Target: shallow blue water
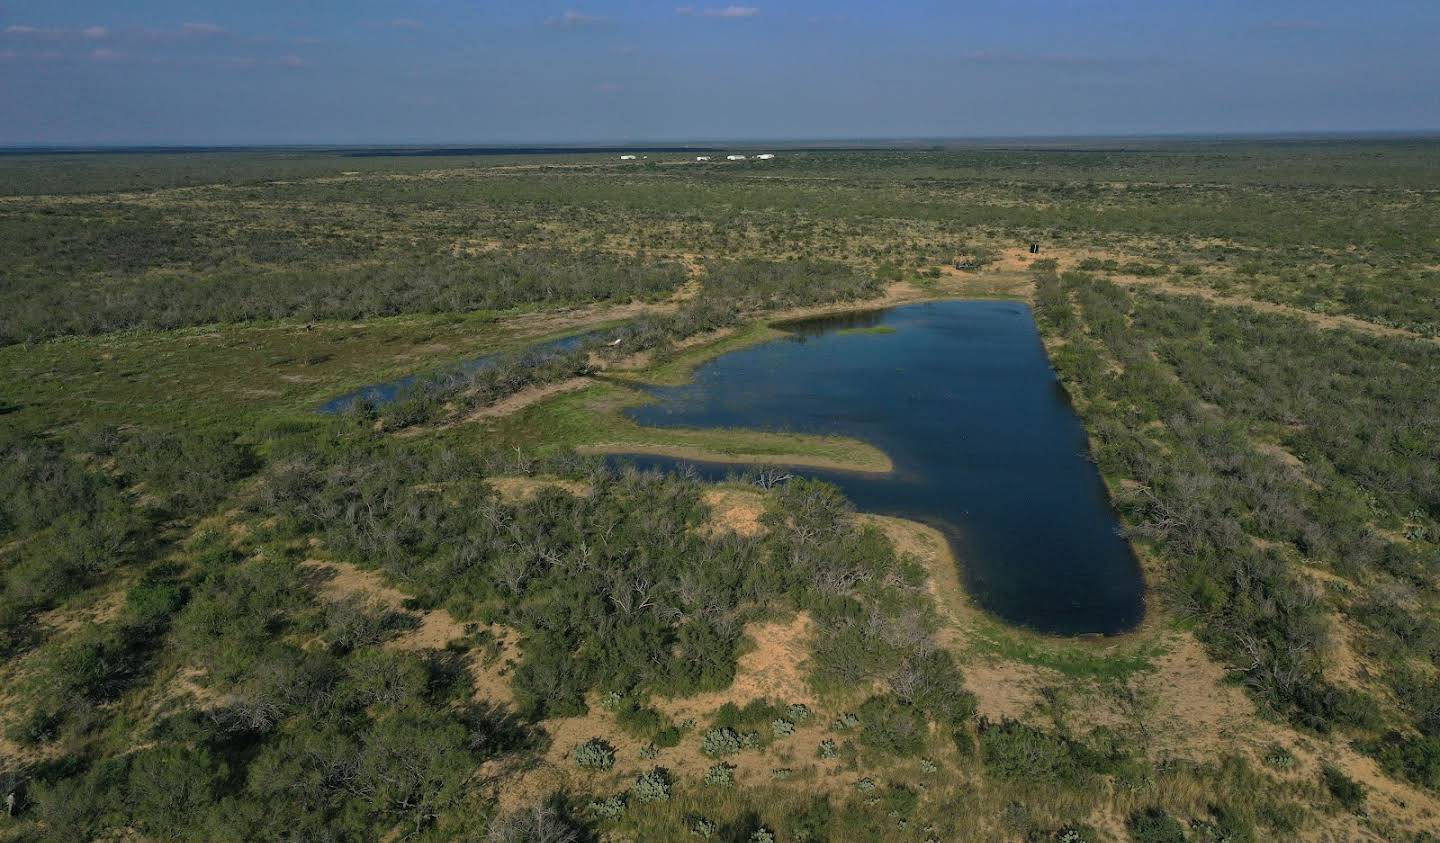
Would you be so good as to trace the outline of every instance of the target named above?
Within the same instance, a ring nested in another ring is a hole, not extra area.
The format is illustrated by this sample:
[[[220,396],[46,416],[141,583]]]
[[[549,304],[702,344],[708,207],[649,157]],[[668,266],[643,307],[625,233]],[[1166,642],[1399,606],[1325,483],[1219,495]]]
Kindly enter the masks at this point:
[[[851,436],[881,447],[896,464],[893,475],[796,469],[837,484],[861,510],[919,519],[942,530],[954,547],[967,588],[983,608],[1006,621],[1052,635],[1115,634],[1136,627],[1144,612],[1144,581],[1089,454],[1085,431],[1051,369],[1028,308],[1016,302],[950,301],[787,325],[790,337],[725,355],[702,366],[688,385],[649,389],[657,401],[626,411],[635,421],[649,426],[732,427]],[[626,457],[642,467],[674,467],[680,461],[650,457]],[[716,479],[730,468],[689,462]],[[846,333],[846,328],[893,327],[894,333]]]
[[[318,408],[320,413],[335,414],[344,412],[357,403],[365,400],[376,406],[392,402],[403,396],[409,388],[421,381],[428,374],[416,374],[390,381],[369,385],[329,400]],[[578,348],[585,342],[599,333],[591,331],[544,342],[525,348],[526,352],[540,354],[567,352]],[[495,364],[504,355],[496,353],[473,358],[454,365],[450,370],[459,373],[479,371]]]

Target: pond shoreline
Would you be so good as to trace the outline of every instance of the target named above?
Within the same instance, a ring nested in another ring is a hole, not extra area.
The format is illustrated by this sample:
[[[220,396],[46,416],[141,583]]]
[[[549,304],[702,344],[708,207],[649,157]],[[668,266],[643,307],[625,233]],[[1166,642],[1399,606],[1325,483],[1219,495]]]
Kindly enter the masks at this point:
[[[778,339],[723,353],[699,365],[684,385],[639,385],[650,399],[607,408],[647,431],[736,431],[808,436],[839,436],[874,445],[889,455],[896,468],[887,475],[813,467],[774,456],[761,461],[836,484],[863,511],[917,520],[943,529],[957,558],[966,558],[967,588],[988,612],[1011,624],[1050,636],[1112,635],[1133,631],[1145,617],[1145,583],[1137,557],[1122,536],[1107,486],[1088,459],[1089,435],[1056,376],[1027,304],[1011,302],[950,300],[830,313],[804,322],[788,322]],[[742,459],[704,460],[705,454],[590,442],[596,449],[632,456],[641,468],[693,470],[706,480],[724,479]]]

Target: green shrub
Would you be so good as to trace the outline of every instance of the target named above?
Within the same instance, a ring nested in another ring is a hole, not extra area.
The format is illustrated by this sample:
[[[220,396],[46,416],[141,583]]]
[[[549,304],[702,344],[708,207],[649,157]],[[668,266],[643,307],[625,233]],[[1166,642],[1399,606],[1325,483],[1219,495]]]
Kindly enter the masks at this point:
[[[735,754],[742,750],[742,738],[734,729],[726,727],[708,730],[702,738],[702,751],[706,756],[717,758]]]
[[[1363,812],[1368,792],[1363,785],[1347,776],[1342,770],[1330,764],[1324,764],[1322,768],[1322,779],[1328,792],[1348,811],[1355,813]]]
[[[1111,762],[1078,742],[1044,732],[1016,721],[1005,720],[998,724],[982,722],[980,730],[980,746],[982,759],[990,772],[1000,778],[1016,782],[1037,783],[1047,782],[1072,786],[1090,786],[1096,774],[1110,771]]]
[[[1151,807],[1131,815],[1127,821],[1127,828],[1133,843],[1184,843],[1186,839],[1184,826],[1177,820],[1159,807]]]
[[[736,768],[732,765],[722,763],[709,767],[704,777],[704,782],[709,785],[724,786],[728,786],[733,785],[735,780],[734,773]]]
[[[1272,744],[1267,750],[1262,760],[1268,766],[1281,771],[1292,769],[1295,763],[1295,756],[1286,748],[1278,744]]]
[[[899,755],[914,755],[923,750],[928,733],[925,717],[917,710],[900,702],[891,696],[869,698],[859,709],[858,715],[863,727],[860,739],[863,744],[887,752]]]
[[[1211,805],[1209,817],[1193,822],[1194,839],[1206,843],[1254,843],[1255,839],[1253,827],[1249,820],[1236,810],[1224,805]]]
[[[616,819],[623,815],[626,809],[626,804],[623,797],[618,795],[599,800],[592,800],[586,807],[587,813],[598,819]]]
[[[578,746],[571,752],[578,766],[585,769],[608,770],[614,766],[616,754],[613,745],[599,737],[595,737]]]
[[[37,706],[11,727],[7,733],[9,737],[17,743],[26,746],[33,746],[53,740],[58,734],[60,727],[64,721],[64,715],[62,711],[44,706]]]
[[[630,793],[637,801],[644,802],[666,801],[671,798],[672,787],[671,778],[669,772],[663,768],[655,768],[636,777],[630,789]]]
[[[919,794],[907,787],[897,784],[892,784],[887,789],[885,795],[885,807],[890,816],[907,817],[914,812],[919,803]]]
[[[708,840],[719,832],[717,824],[705,817],[698,815],[691,815],[685,819],[685,825],[690,834]]]
[[[1359,743],[1360,748],[1377,759],[1383,769],[1389,774],[1402,777],[1433,790],[1440,790],[1440,735],[1405,736],[1395,732],[1383,738]]]

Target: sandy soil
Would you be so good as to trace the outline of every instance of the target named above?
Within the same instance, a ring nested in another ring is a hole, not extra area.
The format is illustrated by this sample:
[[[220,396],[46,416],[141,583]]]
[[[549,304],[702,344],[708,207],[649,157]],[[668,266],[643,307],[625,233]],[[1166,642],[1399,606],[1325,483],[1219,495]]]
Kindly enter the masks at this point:
[[[758,494],[722,488],[706,489],[703,496],[705,503],[711,507],[712,513],[710,528],[711,532],[730,532],[749,537],[759,535],[764,529],[759,520],[764,510]]]
[[[509,704],[514,702],[507,674],[519,658],[519,632],[496,624],[474,630],[488,632],[499,644],[497,657],[486,660],[475,654],[467,664],[476,690],[475,699]],[[304,565],[333,573],[321,583],[321,595],[333,600],[355,597],[376,601],[392,609],[402,609],[407,596],[402,592],[384,583],[378,574],[347,563],[307,559]],[[419,624],[386,642],[386,648],[405,650],[442,649],[453,641],[465,637],[472,629],[442,608],[413,613],[419,616]]]
[[[575,496],[588,496],[593,491],[589,486],[581,482],[558,478],[544,478],[513,476],[486,478],[486,482],[495,489],[507,504],[532,499],[541,489],[553,487],[560,488]]]
[[[1349,814],[1324,815],[1320,827],[1306,829],[1300,839],[1315,841],[1378,841],[1398,839],[1401,831],[1440,828],[1440,801],[1431,794],[1385,776],[1372,759],[1357,752],[1342,735],[1328,738],[1302,734],[1265,716],[1222,665],[1213,660],[1191,633],[1148,623],[1138,634],[1158,638],[1164,647],[1148,671],[1137,673],[1122,688],[1073,679],[1047,668],[975,653],[973,647],[975,609],[960,585],[957,565],[946,541],[934,528],[901,519],[865,516],[886,530],[900,551],[918,559],[930,573],[929,588],[946,623],[936,637],[959,658],[969,691],[976,694],[980,713],[992,719],[1012,718],[1049,728],[1055,726],[1043,710],[1041,689],[1062,688],[1068,700],[1067,727],[1081,736],[1097,726],[1123,730],[1141,739],[1153,760],[1169,757],[1204,763],[1239,754],[1259,768],[1272,746],[1283,746],[1297,758],[1291,779],[1318,782],[1322,763],[1333,763],[1370,790],[1366,823]],[[1343,681],[1358,668],[1347,640],[1336,644],[1337,677]],[[1091,819],[1097,827],[1120,829],[1120,817],[1098,815]]]
[[[333,600],[356,597],[375,601],[393,610],[402,610],[407,597],[404,593],[385,584],[377,573],[359,568],[348,563],[312,560],[308,560],[302,564],[334,573],[321,584],[321,595]],[[465,626],[443,609],[416,613],[420,621],[416,628],[405,632],[388,641],[386,646],[396,649],[440,649],[451,641],[462,637],[466,634]]]
[[[482,419],[503,417],[543,401],[551,397],[581,389],[592,384],[592,379],[585,377],[574,377],[566,380],[534,387],[519,392],[490,405],[479,409],[467,417],[464,421],[474,421]]]

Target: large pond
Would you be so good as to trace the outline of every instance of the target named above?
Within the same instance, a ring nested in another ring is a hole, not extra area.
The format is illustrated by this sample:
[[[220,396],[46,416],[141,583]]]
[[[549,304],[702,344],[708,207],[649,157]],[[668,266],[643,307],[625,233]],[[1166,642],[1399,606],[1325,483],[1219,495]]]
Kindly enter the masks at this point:
[[[1089,454],[1085,432],[1052,370],[1027,306],[1006,302],[949,301],[786,325],[789,337],[724,355],[700,367],[689,385],[651,388],[655,401],[627,411],[636,422],[653,426],[746,428],[850,436],[883,448],[895,463],[894,473],[876,474],[804,469],[802,473],[836,483],[861,510],[909,517],[938,527],[953,544],[968,590],[983,608],[1008,622],[1053,635],[1112,634],[1135,628],[1144,611],[1144,581]],[[641,467],[675,467],[676,459],[631,456]],[[688,463],[716,478],[728,471],[724,466]]]

